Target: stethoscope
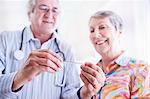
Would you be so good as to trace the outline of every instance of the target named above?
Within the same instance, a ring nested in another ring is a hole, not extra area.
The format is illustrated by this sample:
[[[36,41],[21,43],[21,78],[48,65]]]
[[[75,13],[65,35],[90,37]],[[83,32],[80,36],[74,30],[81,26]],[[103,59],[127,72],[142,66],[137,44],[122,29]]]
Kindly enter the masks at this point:
[[[22,60],[23,59],[25,55],[22,50],[23,44],[23,38],[24,32],[26,28],[26,27],[22,30],[21,35],[21,43],[19,49],[14,52],[14,55],[15,59],[20,60]],[[64,62],[66,60],[65,57],[64,53],[60,50],[59,45],[56,38],[55,37],[54,41],[57,47],[57,51],[54,52],[57,53],[59,55],[60,55],[61,58],[62,56]],[[56,31],[57,33],[57,30]]]

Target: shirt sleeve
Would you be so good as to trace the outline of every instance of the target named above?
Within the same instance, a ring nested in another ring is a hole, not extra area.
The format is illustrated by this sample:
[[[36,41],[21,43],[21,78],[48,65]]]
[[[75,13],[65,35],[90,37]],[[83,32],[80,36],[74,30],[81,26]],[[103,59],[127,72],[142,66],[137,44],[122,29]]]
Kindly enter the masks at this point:
[[[132,87],[133,85],[131,93],[131,98],[135,98],[133,99],[138,98],[148,98],[146,99],[150,98],[150,70],[148,65],[145,65],[139,68],[135,68],[134,71],[134,77],[132,79]]]
[[[66,66],[67,69],[65,70],[67,70],[66,75],[66,82],[64,87],[63,85],[62,94],[62,98],[65,99],[79,99],[78,95],[77,94],[78,89],[79,91],[80,85],[79,73],[78,73],[76,65],[71,63],[67,63]],[[66,56],[66,60],[69,61],[75,61],[73,50],[70,48],[65,52],[67,52],[65,56]]]
[[[4,38],[4,35],[1,35],[4,33],[1,33],[0,36],[0,43],[1,41],[0,46],[0,96],[2,99],[6,99],[7,97],[7,99],[11,98],[9,99],[15,98],[18,96],[16,95],[20,92],[12,92],[12,86],[14,77],[16,74],[16,72],[8,73],[5,72],[6,66],[6,60],[4,59],[6,59],[5,55],[6,57],[6,53],[5,49],[6,47],[5,41],[6,42]]]

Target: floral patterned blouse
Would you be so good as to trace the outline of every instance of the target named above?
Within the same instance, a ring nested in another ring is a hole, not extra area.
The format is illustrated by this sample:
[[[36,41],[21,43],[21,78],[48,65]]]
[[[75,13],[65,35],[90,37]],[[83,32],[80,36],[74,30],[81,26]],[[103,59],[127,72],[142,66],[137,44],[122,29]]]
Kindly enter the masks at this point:
[[[122,55],[117,58],[117,59],[107,66],[107,72],[105,72],[106,76],[106,78],[105,85],[101,88],[97,94],[98,95],[93,96],[94,99],[150,99],[150,68],[147,64],[140,60],[136,60],[136,59],[130,57],[126,57],[124,53]],[[98,64],[102,69],[102,66],[100,66],[101,62],[101,60]]]

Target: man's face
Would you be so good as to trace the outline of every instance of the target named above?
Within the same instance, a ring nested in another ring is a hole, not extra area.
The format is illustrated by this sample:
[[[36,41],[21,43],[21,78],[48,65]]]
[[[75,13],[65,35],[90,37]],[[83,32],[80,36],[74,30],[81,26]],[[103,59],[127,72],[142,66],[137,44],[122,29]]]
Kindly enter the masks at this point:
[[[33,32],[36,33],[46,33],[44,34],[52,33],[55,29],[56,24],[57,22],[57,18],[59,14],[60,10],[59,12],[59,1],[57,0],[37,0],[36,3],[35,7],[33,11],[30,15],[31,27]]]

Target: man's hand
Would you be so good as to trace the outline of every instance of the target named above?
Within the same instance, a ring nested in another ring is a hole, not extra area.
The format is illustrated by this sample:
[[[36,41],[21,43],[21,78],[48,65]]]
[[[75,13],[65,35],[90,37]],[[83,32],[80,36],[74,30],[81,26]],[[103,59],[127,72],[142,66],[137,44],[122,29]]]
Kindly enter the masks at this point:
[[[106,77],[105,79],[105,75],[101,68],[98,66],[88,62],[84,63],[86,64],[81,65],[81,72],[80,76],[83,82],[84,82],[84,86],[82,88],[80,92],[80,95],[82,99],[91,99],[92,96],[97,94],[97,93],[104,84]]]
[[[43,72],[49,72],[54,73],[58,71],[61,67],[61,61],[62,63],[61,59],[62,60],[59,56],[52,52],[46,49],[41,49],[39,50],[35,50],[30,53],[29,56],[26,61],[23,65],[22,69],[19,71],[18,72],[15,77],[14,80],[12,88],[12,90],[15,90],[19,88],[24,85],[24,84],[28,82],[38,75]]]

